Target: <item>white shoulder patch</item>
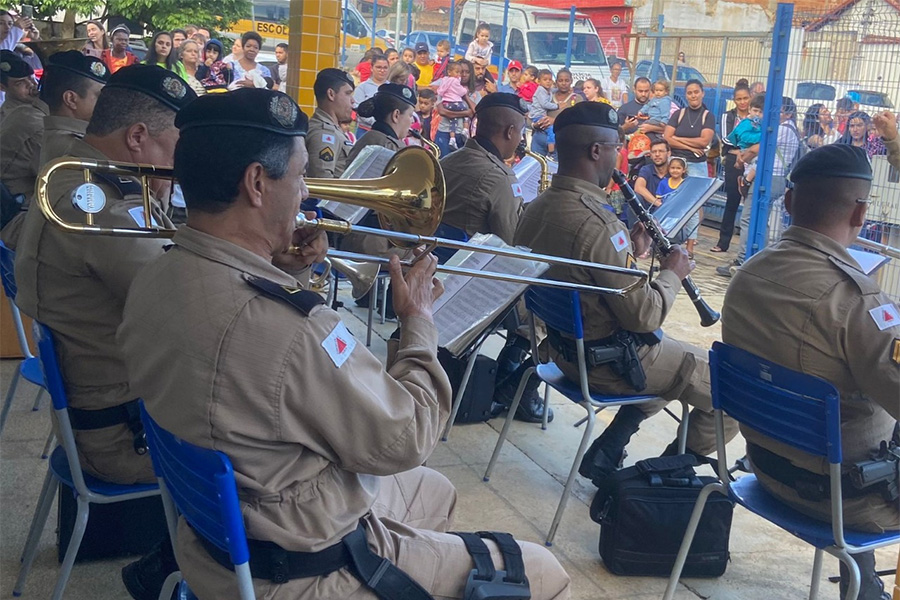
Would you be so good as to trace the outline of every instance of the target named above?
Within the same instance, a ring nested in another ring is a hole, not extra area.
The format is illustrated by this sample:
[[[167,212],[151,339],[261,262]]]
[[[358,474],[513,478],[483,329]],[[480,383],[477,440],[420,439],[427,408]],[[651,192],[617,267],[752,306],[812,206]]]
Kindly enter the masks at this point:
[[[128,210],[129,214],[138,226],[139,227],[146,227],[144,216],[144,211],[143,206],[137,206]],[[151,224],[155,227],[159,227],[159,224],[157,223],[155,218],[151,214]]]
[[[896,305],[888,303],[872,309],[868,312],[880,330],[885,330],[900,325],[900,313]]]
[[[357,343],[355,339],[348,330],[343,322],[339,322],[321,344],[327,354],[337,368],[340,368],[350,356]]]
[[[624,231],[619,231],[613,235],[612,235],[610,239],[613,245],[617,252],[621,252],[625,248],[629,247],[629,241],[628,237]]]
[[[523,197],[523,191],[522,187],[520,183],[516,182],[511,184],[512,191],[514,196],[517,197]]]
[[[335,141],[335,136],[331,134],[323,134],[322,137],[322,141],[327,144],[333,144]]]

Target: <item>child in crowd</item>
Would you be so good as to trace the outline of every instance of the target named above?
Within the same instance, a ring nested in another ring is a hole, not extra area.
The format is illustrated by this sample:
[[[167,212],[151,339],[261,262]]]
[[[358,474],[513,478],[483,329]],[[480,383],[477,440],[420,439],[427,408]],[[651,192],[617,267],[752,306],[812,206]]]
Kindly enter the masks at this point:
[[[347,139],[351,144],[356,144],[357,139],[353,130],[353,120],[351,119],[349,120],[342,120],[339,124]]]
[[[201,80],[201,83],[206,89],[208,93],[221,92],[227,91],[227,86],[231,83],[232,77],[232,73],[230,69],[222,59],[224,52],[223,45],[219,40],[213,39],[206,44],[204,50],[205,60],[204,62],[209,71],[207,77]]]
[[[687,171],[686,160],[680,157],[670,157],[668,164],[668,176],[662,179],[657,188],[656,195],[661,204],[665,196],[675,191],[684,181]]]
[[[434,64],[433,77],[433,81],[437,81],[446,76],[447,67],[450,61],[450,41],[445,39],[438,42],[436,49],[437,58]]]
[[[444,108],[449,111],[460,112],[469,109],[468,89],[461,82],[461,63],[454,62],[447,66],[447,76],[433,83],[437,86],[437,94]],[[462,132],[462,118],[450,118],[448,122],[450,130],[450,145],[456,147],[455,133]]]
[[[529,114],[532,124],[536,123],[547,116],[547,111],[556,110],[560,107],[553,99],[552,89],[554,82],[554,77],[552,72],[547,69],[541,69],[538,73],[538,81],[539,85],[534,93]],[[548,147],[548,151],[551,156],[555,153],[555,136],[552,126],[546,128]]]
[[[275,55],[277,62],[277,69],[274,71],[276,87],[274,89],[285,92],[287,90],[288,54],[289,45],[286,43],[277,43],[275,50]]]
[[[756,157],[748,159],[745,152],[748,148],[760,142],[761,136],[761,122],[766,94],[759,94],[751,99],[748,117],[740,121],[726,138],[727,143],[737,147],[741,152],[735,166],[743,166],[744,173],[743,177],[745,182],[751,181],[756,168]]]
[[[420,91],[418,95],[416,111],[421,123],[421,135],[427,139],[432,141],[432,124],[434,123],[436,96],[435,91],[429,88],[425,88]]]
[[[469,45],[465,55],[465,59],[471,61],[476,58],[483,58],[489,66],[491,60],[493,43],[490,40],[490,26],[486,23],[480,23],[476,29],[474,39]]]
[[[650,100],[638,113],[637,118],[653,125],[667,125],[672,112],[673,103],[669,93],[669,84],[667,80],[659,80],[654,83],[652,88],[653,96]]]
[[[406,47],[408,48],[404,48],[401,54],[401,60],[408,64],[413,64],[415,61],[415,53],[412,48]]]
[[[519,86],[516,91],[518,96],[526,101],[530,106],[538,86],[536,82],[538,75],[538,69],[533,66],[527,66],[522,73],[520,80]]]

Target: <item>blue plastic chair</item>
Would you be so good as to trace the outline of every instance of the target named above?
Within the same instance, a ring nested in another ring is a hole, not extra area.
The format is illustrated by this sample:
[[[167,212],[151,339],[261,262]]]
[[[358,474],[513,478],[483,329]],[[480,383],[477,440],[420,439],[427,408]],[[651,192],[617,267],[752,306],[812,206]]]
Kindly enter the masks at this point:
[[[24,357],[14,375],[6,396],[0,417],[0,433],[5,424],[17,387],[20,377],[39,387],[32,410],[36,411],[39,409],[43,394],[46,387],[38,359],[34,357],[30,350],[19,310],[15,303],[17,288],[14,273],[15,252],[11,250],[0,240],[0,275],[4,292],[9,302],[21,352]]]
[[[586,426],[564,487],[563,493],[546,540],[546,545],[551,546],[562,517],[580,463],[585,453],[595,425],[595,409],[643,403],[658,400],[656,395],[607,395],[590,392],[588,381],[588,367],[585,358],[583,322],[579,292],[570,291],[541,286],[532,286],[525,293],[526,306],[530,313],[532,356],[537,363],[539,356],[535,332],[535,317],[541,319],[548,328],[574,338],[578,357],[579,382],[571,382],[553,362],[537,364],[523,374],[483,479],[488,482],[504,442],[527,383],[532,374],[570,400],[582,406],[586,411]],[[682,422],[679,432],[679,453],[685,452],[688,417],[688,405],[682,401]],[[545,395],[545,407],[544,424],[547,417],[548,403]]]
[[[79,461],[73,432],[68,412],[68,403],[51,330],[43,324],[34,322],[34,337],[37,344],[41,365],[56,417],[62,444],[55,449],[50,457],[48,469],[26,542],[19,574],[14,591],[14,596],[20,596],[37,550],[37,546],[46,522],[59,483],[72,489],[78,504],[74,529],[63,560],[55,589],[52,598],[58,600],[62,597],[87,525],[91,504],[109,504],[158,495],[160,490],[156,484],[142,484],[124,485],[105,482],[83,472]]]
[[[824,552],[828,552],[846,565],[852,577],[845,600],[856,600],[860,585],[860,572],[851,555],[900,542],[900,530],[878,534],[848,530],[844,527],[841,478],[842,449],[841,441],[840,395],[832,384],[819,378],[796,372],[724,343],[716,342],[710,352],[712,396],[715,411],[718,461],[720,482],[709,484],[701,491],[691,517],[664,596],[665,600],[672,599],[707,497],[714,491],[724,494],[737,503],[816,548],[809,599],[817,596]],[[791,508],[764,490],[754,475],[747,475],[732,483],[723,471],[726,464],[723,417],[725,413],[768,437],[815,456],[826,457],[829,463],[830,496],[833,500],[830,523],[814,519]]]
[[[228,553],[234,566],[241,600],[255,600],[249,564],[249,551],[231,462],[224,453],[199,447],[182,440],[164,429],[147,412],[141,400],[141,414],[155,471],[158,477],[171,538],[174,545],[177,514],[182,515],[195,532],[217,547]],[[190,598],[186,585],[182,583],[179,597]],[[170,598],[172,588],[164,589],[160,598]]]
[[[465,243],[470,239],[465,231],[459,228],[449,225],[445,223],[441,223],[433,234],[437,237]],[[458,250],[451,248],[444,247],[434,248],[432,252],[438,259],[439,264],[445,264]]]

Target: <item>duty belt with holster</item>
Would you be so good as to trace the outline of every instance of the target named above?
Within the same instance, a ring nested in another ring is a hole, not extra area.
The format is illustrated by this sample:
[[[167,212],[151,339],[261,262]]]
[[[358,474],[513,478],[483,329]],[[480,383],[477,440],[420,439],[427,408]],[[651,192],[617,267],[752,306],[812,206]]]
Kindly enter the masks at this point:
[[[136,399],[117,406],[96,410],[88,410],[69,407],[68,411],[72,429],[82,431],[102,429],[125,423],[134,435],[133,443],[134,451],[139,455],[144,455],[148,450],[146,437],[140,415],[138,400]]]
[[[654,346],[662,340],[663,335],[661,330],[645,333],[637,333],[624,330],[620,330],[611,336],[597,340],[584,341],[585,359],[589,367],[608,366],[615,374],[623,379],[638,393],[646,389],[646,375],[637,351],[644,346]],[[557,331],[548,328],[548,341],[553,348],[558,351],[567,362],[577,364],[578,360],[576,345],[574,340],[562,337]]]
[[[318,552],[287,551],[273,542],[254,540],[247,540],[249,548],[249,566],[252,577],[282,584],[294,579],[325,576],[344,567],[382,600],[432,600],[432,596],[411,577],[388,560],[376,554],[369,548],[362,523],[356,529],[337,543]],[[481,532],[477,534],[456,534],[463,538],[476,566],[468,578],[464,599],[469,600],[525,600],[531,597],[519,546],[509,534]],[[212,559],[227,569],[234,570],[229,554],[213,544],[201,535],[196,536]],[[504,556],[506,571],[494,570],[489,550],[479,536],[495,539]]]
[[[795,490],[801,499],[813,502],[820,502],[830,498],[830,479],[828,475],[814,473],[793,465],[788,459],[752,443],[747,442],[747,453],[753,465],[754,469]],[[844,499],[857,498],[880,492],[889,503],[898,499],[898,479],[900,471],[900,453],[895,446],[892,452],[888,450],[883,458],[855,464],[851,471],[842,476],[842,495]],[[886,450],[888,445],[883,442]]]

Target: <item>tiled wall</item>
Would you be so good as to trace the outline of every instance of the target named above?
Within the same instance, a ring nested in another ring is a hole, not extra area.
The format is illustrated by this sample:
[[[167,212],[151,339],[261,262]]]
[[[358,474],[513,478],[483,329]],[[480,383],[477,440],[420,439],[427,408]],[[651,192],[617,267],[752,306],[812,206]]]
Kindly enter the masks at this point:
[[[288,91],[307,113],[311,114],[315,105],[313,91],[313,85],[318,71],[325,68],[338,66],[340,54],[340,39],[342,8],[342,0],[292,0],[289,24],[290,30],[290,49],[289,68],[292,73],[299,73],[299,78],[293,78],[300,88]]]

